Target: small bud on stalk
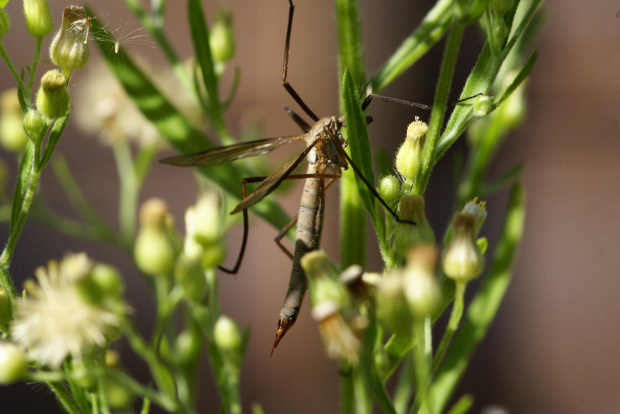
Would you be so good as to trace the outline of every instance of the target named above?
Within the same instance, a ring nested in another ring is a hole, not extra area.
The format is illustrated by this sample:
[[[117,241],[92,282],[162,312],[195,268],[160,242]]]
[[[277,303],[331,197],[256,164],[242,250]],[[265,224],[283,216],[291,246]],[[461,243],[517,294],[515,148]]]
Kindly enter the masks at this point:
[[[38,111],[44,116],[49,119],[56,119],[65,115],[69,108],[69,95],[66,87],[67,77],[57,70],[50,70],[43,75],[41,79],[41,86],[37,94],[36,103]]]
[[[140,217],[141,227],[134,246],[134,259],[139,269],[146,274],[151,275],[172,275],[179,250],[175,239],[175,235],[172,228],[172,218],[164,201],[157,199],[151,199],[144,203],[140,211]]]
[[[422,150],[424,146],[426,133],[428,132],[428,125],[416,117],[415,121],[411,123],[408,127],[405,141],[398,150],[395,161],[395,165],[398,172],[405,178],[409,180],[414,180],[416,177],[420,167],[421,163]]]
[[[26,377],[28,361],[25,352],[17,346],[9,342],[2,341],[0,344],[0,384],[4,385],[13,383]]]
[[[456,282],[464,284],[479,276],[484,267],[484,258],[480,252],[475,240],[475,218],[472,214],[457,213],[453,220],[453,236],[451,241],[445,249],[443,253],[442,264],[445,274]]]
[[[53,62],[62,69],[65,74],[82,67],[86,64],[89,56],[89,50],[88,39],[91,23],[91,19],[87,17],[85,9],[80,6],[69,6],[64,9],[60,30],[55,35],[50,46],[50,57]]]
[[[24,14],[26,22],[26,26],[29,33],[34,36],[44,36],[51,32],[53,28],[53,24],[49,8],[48,0],[23,0]]]

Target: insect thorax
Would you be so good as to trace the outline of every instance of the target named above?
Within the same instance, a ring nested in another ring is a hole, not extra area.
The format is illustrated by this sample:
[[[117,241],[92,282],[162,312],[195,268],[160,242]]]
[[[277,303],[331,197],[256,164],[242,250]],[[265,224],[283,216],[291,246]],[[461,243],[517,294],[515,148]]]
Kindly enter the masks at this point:
[[[306,141],[307,145],[311,145],[316,142],[315,146],[308,155],[308,160],[310,164],[319,163],[318,169],[321,173],[328,169],[335,173],[339,173],[340,169],[346,166],[346,162],[341,156],[338,146],[344,146],[344,140],[340,132],[342,124],[339,120],[332,116],[323,118],[316,122],[308,133]]]

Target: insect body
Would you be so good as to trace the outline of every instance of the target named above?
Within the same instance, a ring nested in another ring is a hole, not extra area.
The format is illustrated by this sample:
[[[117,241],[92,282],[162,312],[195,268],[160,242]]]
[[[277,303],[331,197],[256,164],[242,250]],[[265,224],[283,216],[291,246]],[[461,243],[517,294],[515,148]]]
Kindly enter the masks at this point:
[[[177,166],[218,165],[224,162],[265,154],[287,143],[304,140],[307,147],[301,154],[268,177],[253,177],[244,179],[242,188],[243,200],[230,214],[244,212],[244,236],[238,259],[233,269],[219,268],[227,273],[237,273],[245,250],[247,239],[247,209],[272,192],[284,179],[306,179],[299,208],[294,255],[290,253],[281,245],[282,249],[292,258],[293,264],[289,285],[280,314],[272,353],[282,338],[295,322],[307,288],[307,281],[300,263],[302,257],[307,253],[318,248],[321,235],[324,210],[324,194],[327,186],[340,177],[342,168],[346,169],[350,166],[384,207],[397,221],[416,224],[412,222],[400,220],[397,215],[378,194],[371,183],[363,175],[344,150],[346,144],[340,132],[344,124],[344,118],[328,117],[319,119],[308,107],[287,81],[289,47],[294,5],[289,1],[289,18],[284,52],[282,84],[289,93],[304,111],[315,123],[311,126],[291,110],[286,108],[293,119],[306,133],[302,135],[264,139],[215,148],[199,153],[168,158],[161,162]],[[308,168],[305,174],[292,174],[293,170],[306,158],[308,159]],[[260,182],[259,186],[246,197],[244,185],[249,182]],[[387,99],[376,95],[369,95],[361,105],[364,110],[373,98]],[[425,107],[426,106],[395,100],[413,106]],[[283,232],[276,239],[277,243],[286,234]],[[325,179],[332,179],[326,186]],[[293,222],[286,229],[292,228]]]

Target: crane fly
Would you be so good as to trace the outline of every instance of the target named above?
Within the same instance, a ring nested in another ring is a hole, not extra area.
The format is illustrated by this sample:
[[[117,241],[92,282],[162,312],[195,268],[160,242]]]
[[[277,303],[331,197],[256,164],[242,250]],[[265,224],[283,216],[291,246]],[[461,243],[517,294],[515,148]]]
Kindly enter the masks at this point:
[[[280,313],[272,353],[285,334],[295,323],[308,285],[305,274],[300,263],[301,259],[306,253],[319,248],[324,212],[324,198],[326,188],[341,176],[341,169],[347,169],[349,165],[362,180],[371,192],[397,221],[416,225],[410,221],[401,220],[398,216],[381,197],[344,150],[347,144],[341,133],[341,128],[345,126],[344,117],[326,117],[319,119],[304,102],[287,80],[288,68],[288,56],[294,8],[291,0],[289,0],[289,16],[284,54],[282,84],[291,96],[314,122],[312,126],[289,108],[285,108],[294,121],[304,130],[304,134],[263,139],[214,148],[195,154],[177,156],[164,159],[163,163],[178,166],[219,165],[225,162],[266,154],[285,144],[298,141],[304,141],[306,148],[301,154],[267,177],[253,177],[242,179],[242,200],[230,214],[244,213],[244,235],[238,259],[232,270],[220,266],[221,270],[230,273],[237,273],[246,248],[248,225],[247,209],[255,204],[272,192],[286,179],[305,179],[299,211],[296,219],[283,229],[276,238],[276,243],[293,261],[289,284]],[[294,254],[290,252],[280,242],[286,232],[297,222]],[[366,108],[373,98],[428,109],[428,106],[370,94],[362,104],[362,109]],[[305,174],[291,174],[307,157],[308,165]],[[246,183],[261,182],[250,194],[246,196]],[[366,117],[366,123],[370,122],[372,118]],[[331,180],[326,184],[325,179]]]

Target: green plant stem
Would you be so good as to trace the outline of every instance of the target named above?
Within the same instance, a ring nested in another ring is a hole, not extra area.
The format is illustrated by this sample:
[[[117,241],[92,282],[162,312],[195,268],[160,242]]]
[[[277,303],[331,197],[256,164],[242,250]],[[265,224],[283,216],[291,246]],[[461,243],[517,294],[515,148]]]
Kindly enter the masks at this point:
[[[450,344],[454,334],[458,328],[461,319],[463,314],[464,306],[464,297],[466,288],[466,284],[462,283],[457,283],[453,305],[448,325],[435,355],[431,369],[431,373],[435,373],[441,363]]]
[[[43,36],[38,36],[32,65],[31,64],[30,72],[26,89],[26,94],[28,102],[30,98],[30,92],[33,86],[37,68],[39,63],[40,57],[40,53],[42,46]]]
[[[353,382],[353,378],[350,366],[340,366],[340,394],[341,414],[356,414],[355,405],[355,395]]]
[[[350,169],[343,173],[340,182],[340,266],[345,268],[353,264],[365,265],[366,242],[366,229],[367,217],[357,185],[354,172]],[[351,0],[334,0],[336,14],[338,41],[338,59],[339,79],[343,79],[346,67],[354,82],[364,84],[363,76],[365,72],[363,62],[363,47],[361,39],[361,26],[359,20],[359,5],[357,1]],[[344,102],[345,92],[341,83],[339,92],[341,113],[344,113],[345,107]],[[345,150],[351,155],[350,146]]]
[[[174,412],[179,409],[178,408],[174,401],[171,400],[166,396],[156,391],[137,382],[129,376],[117,370],[109,370],[105,373],[108,377],[119,385],[135,394],[154,402],[169,411]]]
[[[409,412],[411,414],[417,413],[419,407],[428,401],[428,391],[430,380],[429,360],[427,358],[427,344],[426,337],[425,320],[417,320],[414,326],[414,331],[417,342],[417,346],[414,347],[413,354],[416,383],[416,398]],[[425,414],[432,414],[435,412],[431,409]]]
[[[6,50],[2,41],[0,39],[0,55],[5,62],[11,73],[18,85],[18,87],[21,91],[25,92],[26,90],[25,86],[22,80],[12,62]],[[27,100],[28,108],[29,109],[31,105],[29,97],[24,94]]]
[[[9,273],[9,266],[15,251],[17,243],[25,224],[38,184],[41,172],[31,169],[25,191],[19,211],[15,219],[11,224],[10,233],[6,244],[0,256],[0,283],[6,290],[12,302],[16,299],[16,291]],[[39,152],[35,150],[35,159],[37,158],[36,153]]]
[[[422,159],[420,170],[414,184],[413,194],[423,195],[429,180],[432,169],[435,163],[435,148],[443,127],[443,123],[448,105],[448,99],[460,46],[463,36],[465,25],[461,22],[456,20],[448,36],[436,89],[434,101],[430,119],[428,132],[423,150]]]
[[[154,380],[158,388],[163,391],[170,401],[172,401],[177,410],[181,408],[177,406],[178,401],[176,389],[176,384],[172,375],[169,371],[163,364],[151,347],[150,348],[144,340],[129,321],[125,319],[124,327],[124,331],[130,345],[136,354],[143,358],[146,362],[150,370]],[[156,400],[151,400],[156,402]]]
[[[123,246],[131,246],[133,241],[136,230],[136,224],[139,183],[134,171],[134,165],[129,144],[125,139],[121,139],[116,142],[112,146],[117,166],[120,185],[119,212],[119,225],[121,237],[123,241]]]

